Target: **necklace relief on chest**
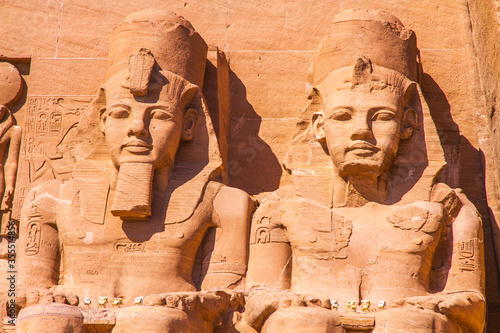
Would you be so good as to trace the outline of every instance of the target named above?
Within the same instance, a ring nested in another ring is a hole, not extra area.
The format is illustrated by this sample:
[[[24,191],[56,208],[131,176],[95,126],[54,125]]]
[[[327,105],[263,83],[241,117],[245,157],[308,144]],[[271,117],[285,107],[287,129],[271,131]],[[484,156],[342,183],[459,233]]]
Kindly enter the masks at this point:
[[[307,210],[303,205],[302,210],[302,216],[305,221],[307,221],[312,230],[312,234],[307,241],[310,243],[316,243],[315,248],[317,251],[322,252],[324,256],[328,258],[343,259],[347,258],[347,248],[349,244],[353,228],[353,224],[351,220],[344,217],[331,210],[329,207],[317,205],[308,205]]]
[[[418,232],[421,231],[428,234],[436,232],[440,228],[442,216],[430,213],[429,210],[415,206],[403,206],[405,207],[398,208],[392,211],[387,217],[387,221],[391,223],[396,228],[403,230]]]
[[[337,259],[343,259],[347,258],[346,249],[349,244],[350,238],[352,233],[353,225],[352,221],[343,217],[343,216],[333,213],[331,220],[333,235],[333,257]]]

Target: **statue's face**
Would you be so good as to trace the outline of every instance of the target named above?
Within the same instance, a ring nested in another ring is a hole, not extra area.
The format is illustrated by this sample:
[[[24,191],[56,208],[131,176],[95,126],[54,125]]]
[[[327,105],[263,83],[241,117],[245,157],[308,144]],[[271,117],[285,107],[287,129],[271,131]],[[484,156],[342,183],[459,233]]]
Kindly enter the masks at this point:
[[[378,176],[391,168],[397,153],[401,135],[401,126],[403,115],[402,104],[399,97],[387,90],[344,90],[331,93],[323,98],[324,108],[324,134],[327,146],[333,162],[341,176],[355,176],[365,175]]]
[[[154,96],[148,95],[141,97],[132,95],[127,88],[122,87],[123,77],[117,75],[108,81],[106,96],[106,109],[101,115],[101,129],[105,135],[106,142],[109,147],[112,161],[117,168],[123,163],[152,163],[157,168],[161,168],[167,165],[172,165],[182,135],[185,116],[179,101],[168,100],[163,90],[155,92]]]

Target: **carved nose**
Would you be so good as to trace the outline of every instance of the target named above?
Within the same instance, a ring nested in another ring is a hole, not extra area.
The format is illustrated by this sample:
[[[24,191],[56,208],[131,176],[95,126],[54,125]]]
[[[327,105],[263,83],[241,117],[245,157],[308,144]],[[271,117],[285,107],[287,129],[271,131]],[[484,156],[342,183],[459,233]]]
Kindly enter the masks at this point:
[[[130,127],[129,131],[129,135],[131,136],[133,135],[137,137],[145,137],[149,136],[149,133],[145,125],[144,121],[136,119],[134,119]]]
[[[360,121],[357,125],[356,123],[356,127],[354,130],[351,135],[351,140],[359,140],[363,139],[366,140],[370,140],[374,138],[372,132],[365,121]]]

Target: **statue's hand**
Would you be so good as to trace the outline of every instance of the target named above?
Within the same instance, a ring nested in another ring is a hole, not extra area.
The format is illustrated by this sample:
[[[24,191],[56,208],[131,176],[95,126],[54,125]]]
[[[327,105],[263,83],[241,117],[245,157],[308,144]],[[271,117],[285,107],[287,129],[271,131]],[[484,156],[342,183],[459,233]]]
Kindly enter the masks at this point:
[[[418,307],[418,308],[432,310],[446,315],[454,311],[454,309],[458,308],[471,307],[475,302],[483,300],[478,293],[472,292],[462,292],[460,293],[442,293],[426,296],[420,296],[397,300],[393,301],[392,306],[399,307],[403,306]]]
[[[11,207],[12,209],[12,203],[14,191],[15,189],[12,187],[8,187],[5,189],[4,196],[2,202],[2,206],[10,209]]]
[[[32,287],[24,290],[20,290],[16,296],[16,303],[23,308],[34,305],[42,305],[54,303],[66,304],[73,305],[77,306],[79,303],[79,299],[77,295],[71,294],[66,295],[59,291],[54,290],[47,288],[42,288]]]
[[[243,321],[254,329],[259,331],[269,316],[280,308],[292,306],[292,305],[299,306],[307,306],[304,297],[290,292],[274,291],[254,291],[249,296],[247,300],[243,317]]]
[[[484,298],[479,292],[469,291],[462,291],[464,292],[448,293],[442,293],[426,296],[413,297],[392,301],[392,307],[416,307],[422,309],[427,309],[445,315],[449,318],[463,323],[472,321],[472,318],[479,322],[484,321],[485,302]]]

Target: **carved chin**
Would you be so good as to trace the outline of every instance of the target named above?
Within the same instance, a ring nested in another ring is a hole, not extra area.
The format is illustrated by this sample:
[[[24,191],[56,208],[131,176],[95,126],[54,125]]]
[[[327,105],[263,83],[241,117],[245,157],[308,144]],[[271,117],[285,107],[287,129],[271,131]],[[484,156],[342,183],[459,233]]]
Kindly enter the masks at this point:
[[[119,154],[111,154],[111,159],[116,168],[120,169],[123,164],[132,163],[142,163],[151,164],[156,167],[157,163],[157,158],[151,154],[151,152],[139,154],[133,154],[129,152],[122,152]]]
[[[340,175],[345,178],[349,176],[352,177],[364,177],[368,176],[373,177],[377,177],[381,175],[385,171],[384,164],[378,161],[370,159],[357,159],[355,160],[347,161],[342,163],[338,168]]]

